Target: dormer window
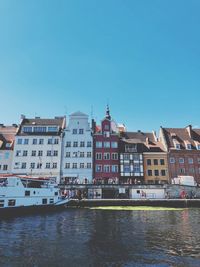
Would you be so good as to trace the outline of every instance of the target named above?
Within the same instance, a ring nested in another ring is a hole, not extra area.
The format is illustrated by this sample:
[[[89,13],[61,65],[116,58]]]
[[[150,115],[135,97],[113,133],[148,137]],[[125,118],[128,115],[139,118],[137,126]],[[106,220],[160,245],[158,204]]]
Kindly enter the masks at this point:
[[[187,144],[187,149],[189,150],[193,149],[192,148],[191,144]]]
[[[200,150],[200,144],[197,145],[197,150]]]
[[[176,149],[179,150],[180,150],[180,144],[176,144]]]

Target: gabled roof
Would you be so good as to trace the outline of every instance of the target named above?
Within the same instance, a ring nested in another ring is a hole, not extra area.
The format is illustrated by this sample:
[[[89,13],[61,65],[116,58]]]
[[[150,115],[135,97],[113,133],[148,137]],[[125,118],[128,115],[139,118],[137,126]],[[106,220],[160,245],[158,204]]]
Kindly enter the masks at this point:
[[[189,126],[185,128],[161,128],[163,132],[167,145],[168,148],[175,148],[175,144],[178,143],[180,144],[180,148],[182,149],[186,149],[187,148],[187,144],[191,144],[192,148],[192,149],[196,149],[196,144],[200,142],[200,129],[193,129],[191,128],[193,127]]]

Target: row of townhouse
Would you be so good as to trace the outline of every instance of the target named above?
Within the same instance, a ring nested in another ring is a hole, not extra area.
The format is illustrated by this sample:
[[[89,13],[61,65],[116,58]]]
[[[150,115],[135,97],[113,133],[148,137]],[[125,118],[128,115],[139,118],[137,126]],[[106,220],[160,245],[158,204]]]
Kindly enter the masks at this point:
[[[111,183],[122,184],[147,183],[151,184],[158,183],[170,183],[172,179],[181,175],[186,175],[193,176],[198,183],[200,182],[200,129],[194,129],[190,126],[183,128],[160,128],[159,137],[156,136],[155,132],[149,133],[140,131],[134,132],[128,132],[124,125],[119,125],[111,118],[109,109],[107,106],[106,115],[101,122],[100,127],[93,119],[90,126],[88,115],[81,112],[75,112],[69,116],[69,121],[66,123],[66,117],[57,117],[50,119],[43,119],[38,117],[29,119],[22,115],[20,125],[5,126],[0,123],[0,174],[14,173],[13,174],[49,177],[54,177],[57,181],[65,184],[72,183],[100,183],[104,184]]]

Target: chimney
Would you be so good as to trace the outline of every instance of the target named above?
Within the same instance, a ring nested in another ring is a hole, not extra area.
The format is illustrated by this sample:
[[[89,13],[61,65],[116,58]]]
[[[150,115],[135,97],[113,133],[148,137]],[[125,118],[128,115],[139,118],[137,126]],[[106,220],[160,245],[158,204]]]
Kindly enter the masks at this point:
[[[191,139],[192,137],[192,125],[188,125],[186,128],[187,131]]]
[[[146,144],[149,145],[149,139],[150,138],[146,137]]]
[[[26,118],[25,115],[21,114],[21,120],[25,119]]]

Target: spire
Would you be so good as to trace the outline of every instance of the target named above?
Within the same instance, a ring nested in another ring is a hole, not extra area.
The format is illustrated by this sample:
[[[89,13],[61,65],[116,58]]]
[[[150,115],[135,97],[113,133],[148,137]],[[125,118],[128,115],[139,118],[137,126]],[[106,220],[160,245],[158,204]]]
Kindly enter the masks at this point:
[[[109,107],[109,105],[107,105],[106,116],[107,119],[111,120],[110,112]]]

